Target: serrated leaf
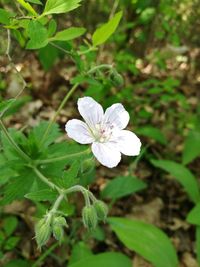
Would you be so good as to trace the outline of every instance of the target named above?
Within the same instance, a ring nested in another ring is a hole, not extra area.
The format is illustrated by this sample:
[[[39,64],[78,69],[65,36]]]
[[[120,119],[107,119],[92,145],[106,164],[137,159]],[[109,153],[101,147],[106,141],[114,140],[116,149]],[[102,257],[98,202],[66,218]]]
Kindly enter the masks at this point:
[[[137,130],[137,132],[139,135],[143,135],[147,137],[149,137],[157,141],[161,144],[166,145],[167,141],[163,133],[158,129],[154,127],[148,126],[144,126],[146,127],[142,127]]]
[[[74,27],[70,27],[72,28],[69,28],[60,32],[57,32],[55,36],[49,39],[52,41],[67,41],[72,40],[84,34],[86,30],[85,28]]]
[[[142,181],[135,177],[131,176],[119,176],[109,182],[108,183],[102,191],[101,194],[102,197],[105,198],[117,199],[134,193],[143,189],[146,188],[147,185]]]
[[[155,166],[164,170],[168,172],[174,177],[175,177],[178,182],[183,186],[185,190],[188,194],[190,198],[193,202],[198,203],[200,199],[200,194],[199,187],[198,183],[196,179],[189,169],[182,165],[173,161],[165,160],[151,160],[151,163]]]
[[[7,184],[4,188],[3,193],[3,197],[1,201],[0,200],[0,205],[5,205],[11,203],[12,201],[20,199],[24,197],[24,195],[28,193],[29,192],[34,180],[32,178],[28,173],[24,173],[24,175],[21,175],[17,177],[14,177],[11,182]]]
[[[117,13],[116,13],[113,18],[106,23],[104,24],[93,33],[92,38],[93,45],[96,46],[105,43],[110,36],[114,33],[121,19],[123,13],[121,11]]]
[[[187,221],[192,224],[199,225],[200,227],[200,203],[198,203],[189,213],[187,216]]]
[[[136,252],[150,262],[156,267],[178,267],[178,259],[174,248],[170,240],[165,233],[153,225],[145,223],[140,221],[121,218],[115,218],[113,217],[108,219],[109,224],[110,224],[112,229],[127,248]]]
[[[184,148],[183,152],[182,159],[183,164],[187,164],[193,161],[196,157],[200,156],[200,132],[196,130],[191,130],[188,135],[185,141]]]
[[[78,173],[80,166],[79,162],[78,161],[74,161],[68,170],[63,172],[63,175],[59,182],[59,183],[62,187],[66,189],[76,184],[77,184],[78,179],[77,178]]]
[[[132,263],[130,259],[125,255],[121,253],[111,252],[105,252],[107,253],[102,253],[95,255],[89,256],[79,261],[69,265],[69,267],[95,267],[93,266],[98,267],[106,266],[113,267],[132,267]]]
[[[17,0],[17,2],[29,12],[33,15],[36,16],[37,16],[37,12],[35,11],[31,5],[23,0]]]
[[[55,14],[65,13],[75,9],[79,7],[82,0],[47,0],[44,11],[42,15]]]
[[[31,20],[28,25],[27,33],[30,39],[27,44],[26,47],[28,49],[38,49],[44,47],[48,44],[48,32],[47,30],[39,21],[35,20]]]
[[[34,201],[51,201],[55,200],[58,195],[58,193],[50,189],[41,189],[43,190],[34,191],[29,193],[25,195],[25,197]]]

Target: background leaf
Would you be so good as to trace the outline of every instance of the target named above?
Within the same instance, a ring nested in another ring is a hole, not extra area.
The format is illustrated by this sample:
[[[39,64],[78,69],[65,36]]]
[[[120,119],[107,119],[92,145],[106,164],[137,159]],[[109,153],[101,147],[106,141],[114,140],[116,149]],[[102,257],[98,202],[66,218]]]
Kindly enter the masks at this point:
[[[108,182],[108,183],[102,191],[101,194],[102,197],[105,198],[117,199],[134,193],[143,189],[146,188],[146,184],[142,181],[135,177],[131,176],[119,176]]]
[[[178,267],[178,261],[177,257],[176,252],[169,239],[166,234],[156,227],[150,224],[145,223],[140,221],[132,220],[121,218],[113,218],[108,219],[112,229],[117,235],[119,239],[123,242],[126,247],[130,249],[135,251],[149,261],[156,267]]]
[[[43,14],[44,15],[52,14],[56,14],[68,12],[75,9],[80,6],[80,4],[81,0],[67,0],[69,1],[63,0],[47,0]]]
[[[113,267],[132,267],[132,264],[130,259],[126,256],[120,253],[110,252],[106,252],[108,253],[102,253],[88,257],[70,265],[68,266],[71,267],[95,267],[93,266],[98,267],[106,266]]]
[[[183,152],[182,159],[183,164],[187,164],[193,161],[196,157],[200,156],[200,131],[195,130],[191,130],[193,131],[190,131],[185,141],[184,148]]]
[[[121,19],[122,15],[122,11],[121,11],[117,13],[116,13],[113,18],[106,23],[104,24],[93,33],[92,38],[93,45],[96,46],[105,43],[108,38],[114,33]]]
[[[155,140],[161,144],[166,145],[167,141],[163,133],[158,129],[154,127],[150,126],[144,126],[146,127],[141,127],[136,131],[138,135],[143,135],[147,137],[151,138]]]
[[[199,225],[200,227],[200,203],[199,203],[188,213],[187,217],[187,221],[192,224]]]
[[[200,200],[200,195],[198,182],[197,181],[193,174],[191,173],[189,169],[188,169],[184,166],[178,163],[172,161],[166,160],[151,160],[151,163],[155,166],[160,168],[168,172],[174,177],[175,177],[178,182],[183,186],[185,190],[188,194],[192,201],[196,203]]]

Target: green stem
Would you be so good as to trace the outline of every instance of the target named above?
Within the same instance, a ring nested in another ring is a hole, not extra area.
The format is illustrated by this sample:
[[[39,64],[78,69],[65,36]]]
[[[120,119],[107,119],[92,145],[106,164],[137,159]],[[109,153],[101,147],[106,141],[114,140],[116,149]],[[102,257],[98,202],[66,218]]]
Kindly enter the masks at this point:
[[[20,156],[26,161],[30,162],[31,160],[31,158],[23,152],[19,146],[18,146],[14,140],[10,135],[3,123],[1,119],[0,122],[0,127],[6,136],[8,140],[13,147]]]
[[[51,128],[57,117],[62,109],[66,103],[67,101],[77,88],[79,84],[80,83],[75,83],[77,84],[74,84],[63,100],[57,110],[54,116],[51,120],[44,134],[40,143],[40,145],[43,143]]]
[[[49,181],[49,179],[42,174],[35,166],[33,169],[35,173],[40,179],[41,180],[48,185],[48,186],[54,190],[56,189],[61,195],[62,193],[62,189],[53,183],[54,182]]]
[[[60,205],[60,204],[65,196],[64,192],[63,194],[62,192],[56,200],[51,210],[50,209],[50,213],[55,213]]]
[[[78,55],[83,55],[89,53],[89,52],[98,50],[98,48],[91,46],[93,47],[91,47],[88,49],[84,51],[80,51],[79,50]]]
[[[36,164],[46,164],[50,163],[64,160],[73,158],[74,157],[80,156],[85,154],[89,154],[90,152],[90,147],[89,149],[79,152],[66,155],[58,157],[48,159],[40,160],[35,161]]]
[[[87,73],[88,74],[94,73],[95,72],[100,69],[112,69],[113,67],[113,65],[106,64],[103,64],[96,66],[90,69]]]
[[[52,245],[42,254],[41,255],[31,267],[36,267],[41,266],[45,258],[50,254],[51,254],[52,251],[57,247],[58,247],[59,243],[57,242]]]

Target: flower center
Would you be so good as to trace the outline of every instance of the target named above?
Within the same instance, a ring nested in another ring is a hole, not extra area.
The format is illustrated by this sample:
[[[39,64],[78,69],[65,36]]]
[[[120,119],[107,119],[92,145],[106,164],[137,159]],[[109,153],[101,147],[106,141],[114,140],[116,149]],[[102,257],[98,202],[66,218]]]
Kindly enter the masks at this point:
[[[92,135],[94,136],[95,140],[96,141],[102,143],[109,141],[110,138],[112,134],[113,125],[112,125],[108,122],[103,124],[101,123],[99,123],[94,126],[96,127],[92,129]]]

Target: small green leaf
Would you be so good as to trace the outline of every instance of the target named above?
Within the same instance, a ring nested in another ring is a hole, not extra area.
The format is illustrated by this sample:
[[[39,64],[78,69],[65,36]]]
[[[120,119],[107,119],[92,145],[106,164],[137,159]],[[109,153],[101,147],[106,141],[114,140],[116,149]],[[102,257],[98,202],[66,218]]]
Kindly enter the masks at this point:
[[[129,176],[119,176],[121,177],[117,177],[109,182],[108,183],[105,187],[101,193],[101,195],[103,198],[107,198],[116,199],[132,194],[145,188],[146,188],[146,184],[142,181],[135,177]]]
[[[75,9],[79,7],[80,5],[81,0],[47,0],[44,11],[42,15],[55,14],[65,13]]]
[[[188,135],[185,141],[183,153],[182,157],[182,161],[184,165],[189,163],[193,161],[196,157],[200,156],[200,131],[195,130],[191,130]]]
[[[8,236],[12,235],[12,234],[15,230],[17,228],[18,222],[17,218],[14,216],[10,216],[6,218],[3,221],[3,226],[6,236]]]
[[[7,25],[11,24],[10,23],[10,17],[12,17],[12,14],[6,10],[1,8],[0,9],[0,23]]]
[[[31,5],[23,0],[17,0],[17,2],[29,12],[33,15],[36,16],[37,16],[37,12],[35,11]]]
[[[80,166],[80,163],[78,161],[74,161],[68,170],[63,172],[63,174],[62,178],[58,181],[61,186],[66,189],[76,184],[78,180],[77,177]]]
[[[111,252],[105,252],[107,253],[102,253],[95,255],[89,256],[79,261],[69,265],[69,267],[95,267],[93,266],[98,267],[106,266],[113,267],[130,267],[132,266],[132,262],[131,261],[128,257],[121,253]]]
[[[60,41],[68,41],[76,38],[84,34],[86,30],[85,28],[84,28],[73,27],[69,28],[60,32],[56,33],[57,34],[53,37],[49,39],[52,41],[55,41],[53,40]]]
[[[55,200],[58,195],[56,192],[49,189],[41,189],[43,190],[34,191],[29,193],[25,195],[25,197],[34,201],[51,201]]]
[[[183,186],[185,190],[188,194],[192,201],[196,203],[200,200],[200,197],[199,186],[196,179],[189,169],[188,169],[184,166],[178,163],[172,161],[166,160],[151,160],[151,163],[155,166],[164,170],[168,172],[177,179],[178,182]]]
[[[112,217],[107,220],[110,224],[112,229],[127,248],[136,252],[150,262],[156,267],[178,267],[178,261],[177,257],[176,252],[170,240],[165,233],[153,225],[149,224],[139,221],[121,218],[116,218]]]
[[[113,18],[96,30],[92,36],[92,41],[94,46],[96,46],[105,43],[110,36],[114,33],[121,19],[123,13],[121,11],[117,13],[116,13]]]
[[[47,30],[39,21],[35,20],[31,20],[28,25],[27,33],[30,39],[27,44],[26,48],[29,49],[38,49],[44,47],[48,44],[48,32]]]
[[[54,35],[56,31],[57,27],[57,23],[56,20],[52,19],[51,19],[48,26],[48,36],[50,37]]]
[[[16,247],[16,246],[20,240],[20,237],[12,236],[8,238],[5,243],[4,248],[6,250],[11,250]]]
[[[167,143],[167,141],[163,133],[158,129],[154,127],[148,126],[144,126],[137,130],[137,132],[139,135],[143,135],[147,137],[151,138],[155,140],[161,144],[166,145]]]
[[[200,203],[198,203],[189,213],[187,216],[187,221],[192,224],[199,225],[200,227]]]

